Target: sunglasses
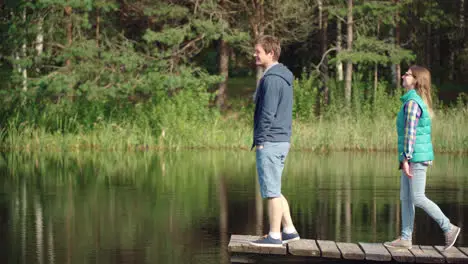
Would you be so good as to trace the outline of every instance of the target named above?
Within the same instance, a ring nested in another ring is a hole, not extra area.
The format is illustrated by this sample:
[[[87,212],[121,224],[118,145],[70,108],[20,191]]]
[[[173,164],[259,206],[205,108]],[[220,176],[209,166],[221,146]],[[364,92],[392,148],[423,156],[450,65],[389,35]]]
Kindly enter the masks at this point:
[[[406,72],[407,73],[403,74],[404,77],[409,76],[415,76],[413,74]]]

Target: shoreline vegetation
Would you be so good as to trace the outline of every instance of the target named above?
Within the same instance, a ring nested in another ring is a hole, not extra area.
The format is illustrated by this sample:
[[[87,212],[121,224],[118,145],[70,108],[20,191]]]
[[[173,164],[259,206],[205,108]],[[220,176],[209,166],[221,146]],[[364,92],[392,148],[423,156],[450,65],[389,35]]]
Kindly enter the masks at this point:
[[[252,56],[254,40],[264,34],[280,36],[282,49],[280,59],[295,75],[294,88],[292,151],[311,151],[324,153],[334,151],[397,151],[395,117],[401,105],[401,75],[413,64],[422,65],[431,70],[432,94],[435,116],[433,123],[433,140],[435,152],[443,153],[468,153],[468,78],[466,74],[468,49],[461,33],[468,28],[460,22],[465,14],[459,13],[466,1],[450,7],[440,1],[328,1],[287,1],[282,6],[269,1],[234,1],[196,1],[123,1],[32,1],[19,0],[0,5],[0,63],[0,150],[11,151],[124,151],[200,149],[229,149],[250,150],[252,139],[253,94],[261,69],[256,67]],[[428,31],[435,20],[441,25]]]
[[[59,102],[52,102],[46,99],[38,102],[27,98],[3,106],[3,115],[0,130],[0,151],[133,151],[199,149],[217,150],[222,149],[250,150],[252,142],[252,118],[254,105],[250,98],[254,88],[244,80],[242,85],[231,85],[230,104],[224,111],[210,104],[212,96],[208,89],[184,90],[177,95],[158,101],[151,100],[137,103],[113,101],[96,102],[63,100]],[[389,87],[382,84],[376,92],[378,96],[375,100],[364,97],[362,93],[353,95],[351,106],[346,106],[343,86],[339,84],[332,85],[329,101],[325,107],[315,78],[303,76],[295,81],[294,87],[293,126],[293,133],[291,141],[291,151],[309,151],[321,153],[336,151],[379,152],[396,152],[397,140],[395,122],[402,92],[390,94]],[[439,100],[434,100],[433,132],[432,137],[435,153],[468,154],[468,106],[465,101],[467,96],[462,92],[455,104],[445,105]],[[367,85],[363,82],[356,82],[355,87],[361,89]],[[322,109],[317,115],[317,109]]]
[[[88,127],[83,126],[83,122],[76,119],[68,123],[68,129],[64,128],[66,116],[56,118],[56,123],[50,120],[53,116],[44,113],[44,121],[49,121],[48,127],[38,120],[23,121],[19,123],[10,120],[7,127],[1,130],[0,139],[2,151],[145,151],[198,149],[203,150],[250,150],[252,135],[250,112],[246,110],[229,114],[221,114],[216,111],[204,115],[205,120],[178,120],[177,116],[169,119],[167,123],[158,125],[129,118],[125,121],[113,120],[104,121],[104,119]],[[394,121],[394,117],[382,114],[377,117],[371,117],[334,114],[332,117],[312,117],[307,120],[295,119],[293,125],[293,134],[291,142],[291,151],[307,151],[323,153],[338,151],[373,152],[396,152],[396,135]],[[458,108],[454,107],[443,110],[437,110],[433,123],[433,145],[436,153],[468,154],[468,110],[465,106]],[[145,117],[139,114],[140,119]]]
[[[255,39],[265,34],[281,37],[280,61],[295,74],[294,91],[292,151],[311,151],[324,153],[334,151],[397,151],[395,117],[401,105],[401,77],[409,66],[416,64],[430,68],[435,116],[433,124],[433,140],[435,152],[468,153],[468,145],[468,53],[465,14],[459,12],[468,1],[461,1],[456,5],[446,5],[444,1],[287,1],[279,6],[273,1],[124,1],[33,1],[19,0],[0,3],[0,141],[0,150],[11,151],[124,151],[200,149],[229,149],[250,150],[252,139],[253,94],[261,69],[256,67],[252,56]]]

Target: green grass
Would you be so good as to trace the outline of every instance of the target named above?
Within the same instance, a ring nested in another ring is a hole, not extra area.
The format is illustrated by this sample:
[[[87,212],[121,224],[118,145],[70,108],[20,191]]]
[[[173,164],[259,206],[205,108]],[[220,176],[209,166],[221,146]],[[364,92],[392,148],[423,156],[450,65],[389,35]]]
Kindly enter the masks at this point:
[[[397,141],[395,123],[395,119],[384,117],[376,118],[373,120],[363,118],[361,119],[356,119],[344,116],[331,121],[324,120],[320,120],[313,122],[302,123],[296,122],[294,127],[293,144],[297,149],[309,149],[315,151],[340,151],[344,150],[363,151],[396,151]],[[468,118],[468,109],[457,111],[453,110],[445,112],[437,112],[433,122],[433,130],[432,139],[435,152],[468,153]]]
[[[18,150],[79,150],[83,149],[136,151],[146,149],[179,149],[186,148],[235,149],[249,149],[252,141],[252,133],[251,120],[232,116],[228,117],[220,116],[203,123],[191,122],[183,122],[162,128],[161,133],[154,134],[152,128],[130,123],[116,124],[103,124],[90,131],[80,131],[72,133],[49,132],[42,128],[36,128],[26,125],[18,129],[12,128],[3,133],[3,148]],[[396,140],[395,119],[383,117],[373,119],[355,118],[348,116],[341,116],[330,120],[318,119],[307,121],[294,121],[293,127],[292,148],[296,150],[307,150],[320,152],[349,150],[358,151],[394,151],[396,147]],[[433,139],[434,149],[439,152],[464,153],[468,151],[468,109],[454,111],[438,112],[433,123]]]
[[[251,96],[255,88],[255,81],[252,77],[230,79],[228,90],[230,108],[222,113],[215,109],[203,106],[208,99],[190,91],[182,93],[178,96],[157,104],[117,105],[113,103],[72,103],[36,105],[33,103],[13,108],[13,113],[4,118],[0,133],[0,147],[5,150],[21,150],[62,151],[90,149],[108,151],[136,151],[150,149],[172,149],[195,148],[222,149],[250,149],[252,141],[252,128],[253,104]],[[345,111],[340,100],[339,86],[333,87],[336,92],[333,102],[321,116],[317,117],[314,110],[317,93],[313,81],[304,80],[295,83],[295,107],[292,142],[292,149],[321,152],[350,150],[355,151],[396,151],[397,142],[395,123],[395,114],[400,104],[398,96],[389,96],[380,92],[378,106],[373,106],[364,101],[352,101],[355,106],[349,111]],[[468,106],[460,102],[457,106],[437,110],[433,123],[433,141],[435,152],[468,153]],[[352,100],[363,100],[357,97]]]

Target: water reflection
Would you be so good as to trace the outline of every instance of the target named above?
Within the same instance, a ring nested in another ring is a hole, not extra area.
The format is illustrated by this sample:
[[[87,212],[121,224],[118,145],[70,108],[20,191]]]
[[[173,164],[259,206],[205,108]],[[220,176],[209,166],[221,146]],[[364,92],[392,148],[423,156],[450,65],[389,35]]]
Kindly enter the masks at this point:
[[[228,263],[227,243],[231,234],[264,234],[268,228],[263,203],[259,196],[255,173],[254,153],[248,152],[193,152],[171,153],[53,153],[45,154],[23,153],[2,153],[0,164],[2,187],[0,191],[0,230],[2,251],[0,262],[6,263]],[[303,237],[350,242],[377,242],[393,238],[400,228],[399,179],[393,155],[377,154],[336,153],[328,155],[292,152],[287,162],[283,184],[284,193],[288,197],[296,227]],[[468,163],[463,156],[438,155],[435,165],[429,171],[427,193],[456,224],[462,226],[468,210],[465,194],[468,190]],[[420,244],[443,244],[443,236],[437,225],[423,212],[417,209],[414,242]],[[457,245],[466,246],[467,235],[465,231],[460,237]]]

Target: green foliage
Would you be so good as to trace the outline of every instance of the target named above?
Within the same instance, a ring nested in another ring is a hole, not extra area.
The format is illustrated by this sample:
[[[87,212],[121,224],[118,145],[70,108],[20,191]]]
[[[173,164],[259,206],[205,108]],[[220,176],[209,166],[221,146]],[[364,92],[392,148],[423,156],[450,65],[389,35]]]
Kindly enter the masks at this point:
[[[186,26],[175,28],[169,28],[162,30],[164,31],[156,32],[148,29],[146,33],[143,37],[143,39],[147,42],[154,42],[156,41],[169,46],[179,45],[183,42],[185,38],[187,33],[189,32],[190,28],[188,25],[184,25]]]
[[[409,50],[396,45],[394,37],[381,37],[382,32],[394,31],[395,26],[397,25],[396,14],[402,10],[404,3],[400,3],[396,4],[390,1],[356,1],[353,6],[353,31],[355,35],[351,51],[347,50],[343,50],[338,53],[336,57],[329,60],[329,64],[335,64],[337,60],[344,61],[350,61],[356,64],[373,68],[376,65],[389,66],[407,62],[414,61],[416,56]],[[331,16],[336,16],[344,20],[347,14],[347,6],[342,2],[329,8]]]
[[[304,72],[301,78],[294,80],[294,93],[293,116],[298,120],[307,120],[314,117],[317,100],[317,96],[320,84],[317,77],[313,74],[308,76]]]
[[[315,49],[316,20],[312,19],[317,9],[314,1],[290,1],[281,5],[266,1],[172,1],[161,0],[119,1],[112,0],[86,1],[43,0],[39,1],[8,1],[0,9],[0,74],[2,78],[0,85],[0,136],[4,145],[9,147],[28,146],[58,148],[101,145],[111,149],[122,149],[141,144],[168,147],[220,147],[237,147],[251,144],[252,104],[251,95],[255,87],[251,57],[253,31],[257,30],[282,37],[285,54],[297,48],[298,61],[308,68],[317,54],[303,47],[306,42]],[[355,37],[352,52],[343,51],[327,62],[333,66],[337,59],[353,61],[355,67],[351,107],[345,108],[343,83],[331,79],[324,86],[315,72],[304,72],[294,83],[294,119],[299,128],[298,141],[303,142],[309,136],[316,136],[318,143],[308,143],[313,148],[328,146],[339,149],[362,147],[365,137],[373,137],[368,131],[391,128],[391,122],[399,106],[399,93],[389,83],[389,65],[414,61],[417,56],[421,60],[426,27],[439,19],[444,21],[437,26],[446,31],[450,40],[461,40],[454,29],[456,14],[442,8],[439,1],[405,1],[398,5],[385,1],[356,1],[353,12]],[[240,92],[227,91],[229,100],[226,112],[221,112],[212,107],[216,88],[222,77],[215,75],[218,71],[216,44],[221,38],[229,44],[231,55],[229,76],[241,76],[243,81],[228,80],[229,84],[243,86]],[[415,43],[411,50],[395,46],[390,31],[394,31],[396,11],[401,13],[400,27],[411,20],[415,32],[400,31]],[[346,1],[325,1],[322,10],[324,15],[346,17]],[[441,85],[433,89],[434,96],[447,94],[454,97],[465,90],[460,84],[456,89]],[[375,90],[370,79],[375,64],[385,69]],[[465,140],[457,133],[443,149],[458,149],[454,143]],[[441,97],[441,102],[435,100],[436,109],[455,115],[444,106],[446,99]],[[309,135],[308,123],[318,123],[319,135]],[[333,136],[326,132],[339,126],[347,126],[351,132],[338,130]],[[461,63],[467,52],[461,48],[456,63]],[[463,109],[466,98],[460,96],[456,109]],[[38,54],[39,37],[43,37],[43,52]],[[258,9],[249,8],[252,3],[259,3]],[[465,127],[464,122],[455,118],[460,123],[461,132]],[[467,117],[462,110],[457,118]],[[329,22],[329,30],[336,26]],[[377,136],[373,145],[378,146]],[[257,14],[254,10],[265,11]]]
[[[179,19],[183,19],[187,17],[189,14],[190,10],[186,7],[178,5],[170,4],[158,1],[158,8],[146,8],[142,11],[146,16],[150,16],[154,17],[157,21],[161,22],[165,22],[171,20]]]
[[[335,59],[334,59],[329,63],[334,63],[337,59],[346,61],[349,60],[355,63],[361,63],[375,65],[373,64],[386,65],[390,65],[415,60],[415,55],[411,51],[398,47],[391,43],[387,43],[372,37],[359,36],[353,43],[353,50],[349,52],[345,50],[339,53]]]
[[[442,26],[446,26],[454,22],[450,20],[454,18],[447,15],[442,8],[436,1],[433,0],[423,1],[417,4],[421,5],[421,7],[417,9],[416,14],[420,17],[420,21],[425,24],[432,24],[437,27]]]

